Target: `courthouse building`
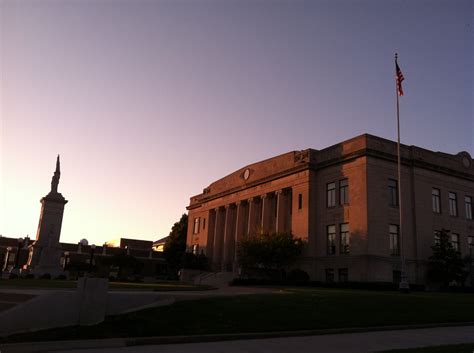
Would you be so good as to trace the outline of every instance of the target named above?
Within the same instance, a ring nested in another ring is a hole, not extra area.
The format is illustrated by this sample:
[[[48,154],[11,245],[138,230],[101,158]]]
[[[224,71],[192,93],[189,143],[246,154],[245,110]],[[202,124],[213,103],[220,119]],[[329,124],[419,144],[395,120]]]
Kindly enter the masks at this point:
[[[397,162],[397,143],[385,139],[365,134],[320,150],[310,149],[290,152],[244,167],[212,183],[200,194],[190,198],[187,244],[189,251],[206,254],[215,271],[238,271],[237,246],[239,240],[260,231],[292,232],[295,236],[307,240],[307,247],[295,267],[305,270],[313,280],[328,281],[398,281],[400,276],[400,240]],[[436,232],[444,228],[450,230],[452,244],[465,256],[474,251],[473,201],[474,197],[474,164],[468,152],[461,152],[455,155],[431,151],[415,146],[401,145],[402,174],[403,252],[406,259],[408,280],[412,283],[424,284],[425,279],[426,261],[432,253],[431,247],[436,240]]]

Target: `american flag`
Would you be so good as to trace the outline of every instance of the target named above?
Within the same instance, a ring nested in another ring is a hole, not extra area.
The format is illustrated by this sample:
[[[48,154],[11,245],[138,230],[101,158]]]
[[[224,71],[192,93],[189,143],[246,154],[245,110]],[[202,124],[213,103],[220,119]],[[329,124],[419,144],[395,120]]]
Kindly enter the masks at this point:
[[[396,79],[398,94],[399,96],[403,96],[402,82],[404,79],[403,73],[402,72],[396,61]]]

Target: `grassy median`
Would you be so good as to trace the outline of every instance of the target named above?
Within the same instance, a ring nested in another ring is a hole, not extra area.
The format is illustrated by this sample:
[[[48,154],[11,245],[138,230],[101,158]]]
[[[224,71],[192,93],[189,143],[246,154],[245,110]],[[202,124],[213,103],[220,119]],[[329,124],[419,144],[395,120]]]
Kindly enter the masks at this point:
[[[162,336],[281,331],[397,325],[465,322],[474,321],[474,294],[422,293],[401,294],[397,292],[381,292],[334,289],[284,289],[274,294],[248,295],[229,297],[211,297],[204,299],[177,302],[169,306],[154,308],[119,316],[109,317],[101,324],[91,327],[71,327],[48,330],[30,334],[11,336],[8,341],[22,341],[130,337]]]

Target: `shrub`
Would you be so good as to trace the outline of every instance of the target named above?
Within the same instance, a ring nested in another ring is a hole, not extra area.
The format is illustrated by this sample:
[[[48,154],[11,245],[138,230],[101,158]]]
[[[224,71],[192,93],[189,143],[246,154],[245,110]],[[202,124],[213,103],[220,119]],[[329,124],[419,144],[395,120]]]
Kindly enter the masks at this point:
[[[308,273],[300,269],[292,269],[287,276],[287,280],[291,282],[308,282],[310,279]]]
[[[250,236],[243,239],[238,243],[238,254],[240,265],[244,268],[258,268],[270,270],[276,270],[283,274],[285,268],[294,262],[303,251],[304,243],[301,239],[295,237],[290,233],[271,232],[269,233],[259,233],[254,236]]]

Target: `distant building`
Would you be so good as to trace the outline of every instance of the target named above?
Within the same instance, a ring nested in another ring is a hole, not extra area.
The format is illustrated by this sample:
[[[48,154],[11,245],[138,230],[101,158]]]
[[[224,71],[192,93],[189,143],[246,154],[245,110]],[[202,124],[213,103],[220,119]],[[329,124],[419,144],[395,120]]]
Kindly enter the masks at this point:
[[[205,252],[216,271],[238,271],[237,245],[240,240],[260,230],[290,232],[308,242],[308,247],[296,266],[307,271],[313,281],[400,281],[400,233],[396,142],[365,134],[321,150],[310,149],[286,153],[242,168],[212,183],[200,194],[190,198],[187,243],[188,251]],[[461,152],[456,155],[430,151],[419,147],[402,145],[403,250],[406,259],[408,279],[412,283],[424,284],[426,259],[433,253],[431,247],[436,240],[436,233],[443,228],[451,230],[452,243],[464,256],[474,252],[474,228],[473,213],[474,191],[474,164],[468,152]]]
[[[153,241],[135,239],[125,238],[120,238],[112,240],[106,242],[107,246],[110,247],[129,248],[147,250],[151,249],[153,245]]]
[[[162,252],[164,251],[164,249],[166,242],[169,237],[170,236],[166,236],[154,242],[153,243],[153,248],[155,251]]]
[[[59,257],[59,266],[62,271],[72,271],[73,277],[88,272],[91,260],[92,258],[92,265],[99,274],[104,275],[114,274],[117,270],[108,264],[104,260],[120,254],[132,256],[142,264],[139,272],[130,274],[145,277],[153,277],[166,275],[167,265],[162,253],[153,250],[150,242],[150,246],[145,248],[142,244],[148,241],[138,240],[135,242],[128,242],[127,245],[119,247],[109,247],[105,244],[101,246],[95,246],[82,241],[76,244],[70,243],[58,243]],[[20,239],[4,237],[0,237],[0,262],[3,266],[4,273],[10,273],[15,268],[20,268],[27,264],[29,252],[28,243],[25,239]],[[58,274],[45,272],[43,275],[49,274],[53,279]],[[140,244],[135,248],[134,244]]]

